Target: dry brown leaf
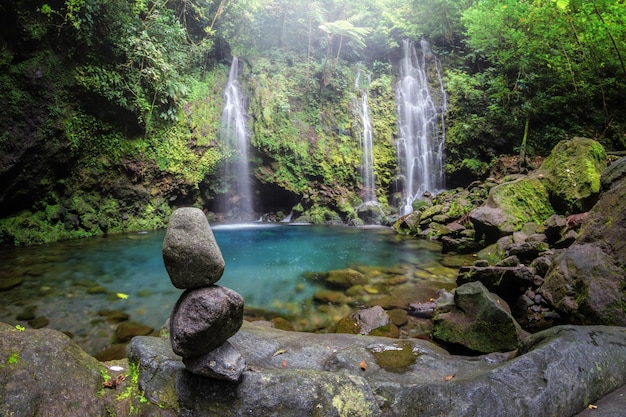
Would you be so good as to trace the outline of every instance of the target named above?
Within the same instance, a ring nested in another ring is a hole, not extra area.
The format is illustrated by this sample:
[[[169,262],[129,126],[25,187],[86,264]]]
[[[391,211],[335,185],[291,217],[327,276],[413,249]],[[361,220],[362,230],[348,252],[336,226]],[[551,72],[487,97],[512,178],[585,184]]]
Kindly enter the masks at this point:
[[[449,375],[444,378],[446,380],[444,381],[449,381],[455,377],[455,374],[450,374],[452,375]]]
[[[119,387],[125,379],[125,375],[121,374],[117,375],[118,376],[107,381],[104,381],[102,384],[104,388],[116,389],[118,385]]]
[[[287,361],[283,360],[282,362],[282,366],[285,367],[287,366]]]
[[[367,370],[367,365],[365,361],[361,361],[359,365],[362,370],[365,371]]]
[[[591,410],[593,410],[599,408],[596,405],[592,404],[588,404],[587,408]]]

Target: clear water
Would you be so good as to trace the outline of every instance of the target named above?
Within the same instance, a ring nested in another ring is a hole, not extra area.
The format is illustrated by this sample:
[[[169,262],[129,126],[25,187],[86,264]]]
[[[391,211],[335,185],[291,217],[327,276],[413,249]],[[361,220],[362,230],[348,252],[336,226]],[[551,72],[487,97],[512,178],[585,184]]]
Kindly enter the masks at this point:
[[[20,286],[0,293],[0,322],[25,325],[15,317],[30,306],[36,307],[36,316],[44,316],[50,320],[48,327],[73,333],[78,344],[89,345],[97,352],[93,339],[106,338],[106,330],[96,312],[103,309],[119,310],[130,314],[132,320],[158,328],[165,322],[182,291],[173,287],[164,267],[161,251],[165,230],[141,234],[132,234],[76,240],[38,247],[5,249],[0,253],[1,277],[20,276],[25,280]],[[225,273],[218,284],[239,292],[244,298],[247,306],[278,312],[285,311],[288,305],[292,314],[295,306],[311,304],[311,297],[319,287],[302,276],[307,272],[326,272],[330,270],[367,265],[385,267],[401,265],[417,265],[420,269],[434,271],[432,277],[452,285],[457,271],[441,266],[440,246],[429,242],[401,236],[386,228],[359,228],[255,223],[247,225],[216,225],[212,228],[226,263]],[[111,343],[104,339],[100,344]]]

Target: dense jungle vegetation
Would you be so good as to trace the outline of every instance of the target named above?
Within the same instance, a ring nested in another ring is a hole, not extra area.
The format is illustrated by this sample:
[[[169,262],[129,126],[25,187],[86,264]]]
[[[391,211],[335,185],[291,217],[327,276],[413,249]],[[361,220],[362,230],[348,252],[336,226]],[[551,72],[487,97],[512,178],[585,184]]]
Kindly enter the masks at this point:
[[[395,96],[401,41],[427,39],[442,64],[448,101],[446,148],[448,184],[456,187],[486,174],[498,154],[546,154],[559,140],[576,135],[596,138],[610,150],[626,148],[626,3],[622,0],[19,0],[0,3],[0,243],[22,245],[90,235],[163,227],[173,207],[193,204],[212,212],[215,193],[224,191],[218,167],[233,156],[219,141],[219,120],[223,102],[222,94],[232,56],[244,62],[241,80],[247,99],[252,150],[251,167],[257,184],[256,207],[259,213],[296,214],[309,221],[358,223],[355,208],[361,203],[359,130],[354,113],[357,72],[369,96],[374,133],[374,152],[377,197],[387,212],[393,212],[395,187],[397,122]]]

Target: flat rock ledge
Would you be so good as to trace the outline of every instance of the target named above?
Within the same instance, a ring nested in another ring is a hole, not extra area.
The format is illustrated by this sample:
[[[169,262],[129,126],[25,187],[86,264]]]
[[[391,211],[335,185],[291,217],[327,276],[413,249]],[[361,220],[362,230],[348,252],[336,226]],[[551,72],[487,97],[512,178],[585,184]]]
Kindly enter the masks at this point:
[[[134,337],[128,348],[129,362],[139,365],[138,383],[147,399],[165,409],[173,410],[180,416],[277,416],[281,417],[332,416],[447,416],[498,417],[509,415],[534,417],[551,416],[573,416],[591,403],[626,383],[626,328],[605,326],[557,326],[526,338],[515,357],[507,360],[505,354],[494,354],[473,358],[453,356],[428,341],[413,339],[395,339],[343,334],[315,334],[281,331],[246,322],[229,341],[244,357],[248,366],[237,383],[206,378],[187,372],[181,358],[173,354],[168,338]]]

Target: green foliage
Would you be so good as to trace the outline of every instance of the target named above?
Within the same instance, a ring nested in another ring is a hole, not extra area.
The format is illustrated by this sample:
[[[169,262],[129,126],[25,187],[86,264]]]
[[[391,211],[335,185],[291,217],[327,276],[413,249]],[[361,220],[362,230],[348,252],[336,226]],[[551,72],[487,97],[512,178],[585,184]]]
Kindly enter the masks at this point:
[[[547,137],[544,133],[563,129],[575,134],[606,136],[606,141],[619,141],[623,131],[624,119],[619,114],[621,92],[626,85],[626,71],[623,60],[623,47],[626,36],[626,8],[613,1],[543,1],[529,2],[484,0],[475,3],[463,13],[463,21],[467,28],[468,43],[478,56],[483,57],[492,68],[480,72],[501,85],[488,84],[490,97],[495,101],[488,106],[504,115],[507,123],[501,134],[507,141],[522,140],[526,120],[530,122],[529,143],[545,151],[553,146],[557,138]]]

